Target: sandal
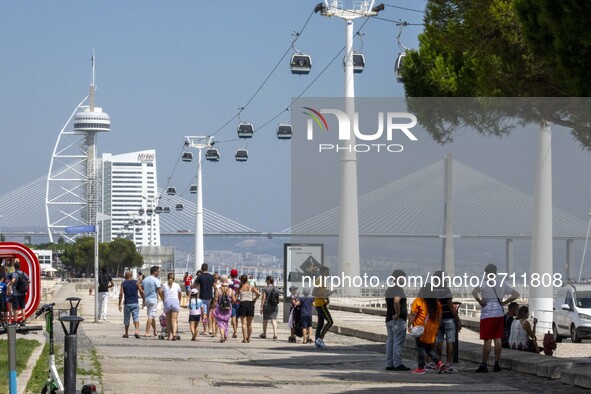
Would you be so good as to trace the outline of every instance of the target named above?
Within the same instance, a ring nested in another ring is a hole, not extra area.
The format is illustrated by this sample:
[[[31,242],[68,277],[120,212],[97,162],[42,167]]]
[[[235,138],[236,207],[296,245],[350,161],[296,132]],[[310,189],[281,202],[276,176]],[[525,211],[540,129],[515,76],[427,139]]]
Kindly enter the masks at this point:
[[[128,338],[130,337],[126,334],[125,334],[121,337],[124,338]]]
[[[261,334],[260,333],[259,338],[266,339],[266,335],[265,334]]]
[[[135,334],[134,336],[136,339],[140,339],[140,335],[139,334]]]
[[[237,338],[237,333],[234,333],[233,336],[233,338]]]
[[[247,340],[243,339],[245,340],[242,340],[242,343],[247,343]]]

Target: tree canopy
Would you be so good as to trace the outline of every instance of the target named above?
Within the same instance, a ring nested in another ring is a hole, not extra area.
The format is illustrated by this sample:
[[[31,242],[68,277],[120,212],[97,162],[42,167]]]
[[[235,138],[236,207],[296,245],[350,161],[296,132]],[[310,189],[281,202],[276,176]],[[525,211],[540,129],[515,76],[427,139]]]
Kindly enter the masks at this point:
[[[475,127],[480,133],[506,134],[516,125],[506,121],[508,117],[522,123],[547,121],[571,128],[576,139],[587,149],[591,149],[590,110],[580,101],[571,98],[590,91],[584,85],[590,83],[591,72],[588,67],[591,44],[587,30],[589,24],[572,24],[575,18],[582,22],[591,15],[590,6],[583,0],[564,1],[557,7],[552,1],[538,0],[430,0],[426,6],[425,30],[419,37],[419,49],[408,51],[402,72],[406,94],[409,98],[409,107],[438,142],[446,142],[452,140],[454,131],[463,126]],[[515,100],[508,103],[501,100],[475,99],[458,105],[446,100],[421,105],[421,100],[412,100],[413,97],[471,97],[552,98],[552,100]],[[553,14],[555,7],[561,8],[561,13]]]

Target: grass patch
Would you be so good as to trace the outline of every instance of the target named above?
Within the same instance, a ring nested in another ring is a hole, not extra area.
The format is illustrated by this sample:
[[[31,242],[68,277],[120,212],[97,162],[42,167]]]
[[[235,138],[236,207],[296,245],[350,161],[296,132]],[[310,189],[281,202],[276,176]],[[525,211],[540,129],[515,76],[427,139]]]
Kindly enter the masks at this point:
[[[32,353],[40,344],[38,341],[18,338],[16,343],[17,351],[17,373],[19,376],[26,367]],[[0,392],[8,392],[8,373],[9,368],[8,363],[8,340],[0,340],[0,371],[4,371],[0,375]]]

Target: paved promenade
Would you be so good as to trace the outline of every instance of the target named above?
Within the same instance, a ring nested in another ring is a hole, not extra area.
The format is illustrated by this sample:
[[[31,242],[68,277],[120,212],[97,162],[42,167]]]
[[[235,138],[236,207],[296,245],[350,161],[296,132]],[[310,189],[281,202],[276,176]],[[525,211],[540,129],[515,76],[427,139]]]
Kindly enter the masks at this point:
[[[278,341],[257,338],[262,331],[260,316],[255,319],[253,337],[248,345],[241,343],[240,330],[238,339],[229,339],[227,343],[219,343],[217,338],[199,336],[198,342],[189,341],[187,311],[181,311],[180,320],[181,341],[172,342],[149,338],[123,338],[122,313],[118,312],[116,299],[110,299],[107,322],[93,323],[94,297],[90,297],[87,290],[76,291],[75,286],[68,283],[56,295],[55,300],[59,301],[71,296],[82,297],[81,314],[85,319],[80,332],[79,356],[84,359],[87,352],[94,348],[98,355],[102,370],[102,382],[98,382],[104,393],[167,393],[172,391],[192,393],[219,388],[225,391],[239,389],[243,392],[295,392],[320,390],[327,393],[393,392],[411,390],[416,393],[449,392],[575,393],[583,390],[557,381],[512,371],[481,375],[473,372],[477,365],[464,360],[457,366],[461,372],[454,374],[433,374],[416,376],[406,372],[385,372],[385,347],[383,343],[331,333],[325,339],[328,346],[325,350],[314,349],[312,345],[287,343],[288,331],[285,324],[279,324]],[[338,311],[333,311],[336,326],[385,334],[385,325],[382,317]],[[405,349],[405,363],[408,367],[417,367],[414,349]],[[142,336],[145,328],[145,309],[140,314]]]

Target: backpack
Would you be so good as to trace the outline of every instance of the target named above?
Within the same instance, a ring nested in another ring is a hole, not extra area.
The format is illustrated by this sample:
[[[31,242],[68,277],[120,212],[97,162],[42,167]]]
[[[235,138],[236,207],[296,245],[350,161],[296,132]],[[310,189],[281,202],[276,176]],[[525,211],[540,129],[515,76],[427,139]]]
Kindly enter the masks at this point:
[[[279,304],[280,298],[279,292],[276,290],[274,286],[273,286],[270,292],[268,302],[271,306],[276,306]]]
[[[21,271],[17,272],[14,272],[17,274],[17,278],[15,282],[15,287],[17,291],[20,295],[25,295],[27,294],[29,285],[28,284],[28,280],[25,279],[25,274]]]
[[[222,291],[222,295],[221,295],[219,304],[221,312],[222,311],[229,311],[231,308],[231,302],[230,298],[227,293],[228,291],[227,289],[226,291]]]
[[[108,274],[102,274],[101,272],[98,279],[99,287],[105,289],[103,288],[108,288],[109,282],[109,278]]]

